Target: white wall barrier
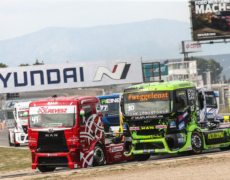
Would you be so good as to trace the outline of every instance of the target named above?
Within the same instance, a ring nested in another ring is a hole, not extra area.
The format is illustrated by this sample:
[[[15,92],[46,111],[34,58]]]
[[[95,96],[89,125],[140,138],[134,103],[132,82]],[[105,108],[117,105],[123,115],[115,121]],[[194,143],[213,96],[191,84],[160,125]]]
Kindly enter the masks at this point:
[[[9,120],[4,120],[3,123],[5,124],[5,128],[9,128],[7,129],[12,128],[15,126],[14,121],[14,119],[7,119]]]

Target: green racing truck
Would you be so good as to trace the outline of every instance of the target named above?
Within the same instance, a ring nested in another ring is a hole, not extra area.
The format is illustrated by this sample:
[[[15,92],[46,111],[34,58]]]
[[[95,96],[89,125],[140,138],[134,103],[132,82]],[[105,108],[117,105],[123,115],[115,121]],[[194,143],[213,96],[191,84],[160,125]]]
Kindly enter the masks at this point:
[[[206,98],[196,92],[196,88],[193,83],[185,81],[174,81],[166,82],[160,81],[130,86],[125,89],[120,103],[120,109],[123,121],[122,126],[124,138],[124,144],[125,150],[124,155],[129,156],[133,155],[136,160],[141,161],[148,160],[151,154],[166,153],[178,153],[187,151],[192,154],[200,154],[205,149],[219,148],[223,150],[230,149],[230,123],[221,123],[213,119],[209,119],[208,121],[201,121],[197,122],[196,101],[198,95],[200,99]]]

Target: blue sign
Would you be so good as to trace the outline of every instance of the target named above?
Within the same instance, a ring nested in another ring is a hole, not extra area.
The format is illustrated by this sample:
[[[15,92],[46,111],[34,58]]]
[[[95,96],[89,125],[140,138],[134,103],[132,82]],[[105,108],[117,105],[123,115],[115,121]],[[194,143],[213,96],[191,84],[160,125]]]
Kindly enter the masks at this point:
[[[181,130],[185,128],[185,122],[184,121],[180,123],[179,126],[179,130]]]
[[[169,121],[169,127],[172,128],[176,128],[176,121]]]
[[[179,143],[184,143],[184,138],[182,137],[180,138],[178,138],[178,143],[181,144]]]
[[[122,125],[123,130],[127,130],[127,125],[128,124],[124,123]]]

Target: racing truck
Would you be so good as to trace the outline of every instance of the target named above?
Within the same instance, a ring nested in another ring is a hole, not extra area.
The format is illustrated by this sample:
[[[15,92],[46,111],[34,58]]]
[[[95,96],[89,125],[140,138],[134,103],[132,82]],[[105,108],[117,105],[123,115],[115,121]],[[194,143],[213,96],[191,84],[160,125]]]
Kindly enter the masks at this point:
[[[29,124],[28,128],[29,146],[32,156],[32,170],[37,168],[42,172],[54,171],[56,167],[83,168],[102,165],[109,164],[132,159],[133,158],[124,156],[124,143],[114,144],[111,143],[105,144],[105,137],[103,121],[101,110],[100,100],[96,97],[90,96],[70,96],[60,97],[54,96],[49,98],[37,100],[30,103],[29,110]]]
[[[28,143],[28,136],[27,132],[28,126],[28,112],[30,101],[26,102],[24,102],[16,103],[14,106],[14,112],[13,110],[14,117],[14,121],[15,127],[10,129],[9,128],[8,136],[9,146],[14,146],[16,147],[21,145],[19,144],[23,144]]]
[[[219,97],[218,93],[216,93],[212,90],[205,89],[198,87],[196,88],[197,94],[197,102],[196,100],[197,116],[199,122],[199,120],[203,121],[207,121],[210,119],[212,120],[214,117],[214,120],[219,120],[217,121],[223,122],[225,117],[218,115],[218,107],[216,97]]]
[[[125,89],[121,100],[121,111],[123,122],[122,127],[125,138],[124,143],[125,151],[124,155],[129,156],[133,155],[134,159],[141,161],[148,160],[151,154],[160,153],[178,153],[187,151],[192,154],[200,154],[204,148],[205,149],[221,148],[223,150],[229,149],[230,141],[230,123],[221,123],[213,119],[208,121],[201,121],[197,124],[196,99],[196,88],[193,83],[185,81],[174,81],[168,82],[160,81],[130,86]]]
[[[108,95],[98,96],[99,100],[100,99],[102,115],[103,115],[103,120],[105,132],[109,132],[110,130],[114,132],[115,131],[119,131],[120,120],[119,119],[119,107],[120,97],[120,93],[118,93],[116,94]]]

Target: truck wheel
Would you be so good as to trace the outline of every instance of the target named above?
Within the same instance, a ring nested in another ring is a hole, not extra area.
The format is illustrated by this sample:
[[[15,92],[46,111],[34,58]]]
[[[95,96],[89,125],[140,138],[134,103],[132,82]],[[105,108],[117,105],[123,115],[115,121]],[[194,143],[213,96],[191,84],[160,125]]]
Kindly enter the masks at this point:
[[[145,161],[149,159],[150,158],[150,154],[141,154],[137,155],[133,155],[134,159],[138,161]]]
[[[8,140],[9,146],[13,146],[13,144],[11,142],[10,136],[10,132],[8,130]]]
[[[16,144],[15,138],[16,140],[15,134],[14,136],[14,145],[15,147],[19,147],[20,145],[21,144]]]
[[[38,166],[39,171],[43,173],[46,172],[51,172],[55,170],[57,168],[55,167],[50,167],[42,166]]]
[[[192,148],[191,154],[198,154],[202,153],[203,147],[203,137],[201,133],[199,131],[195,130],[192,132],[191,140]]]
[[[97,144],[94,149],[93,158],[93,166],[99,166],[104,164],[105,162],[105,153],[102,147],[100,147],[102,146]]]

